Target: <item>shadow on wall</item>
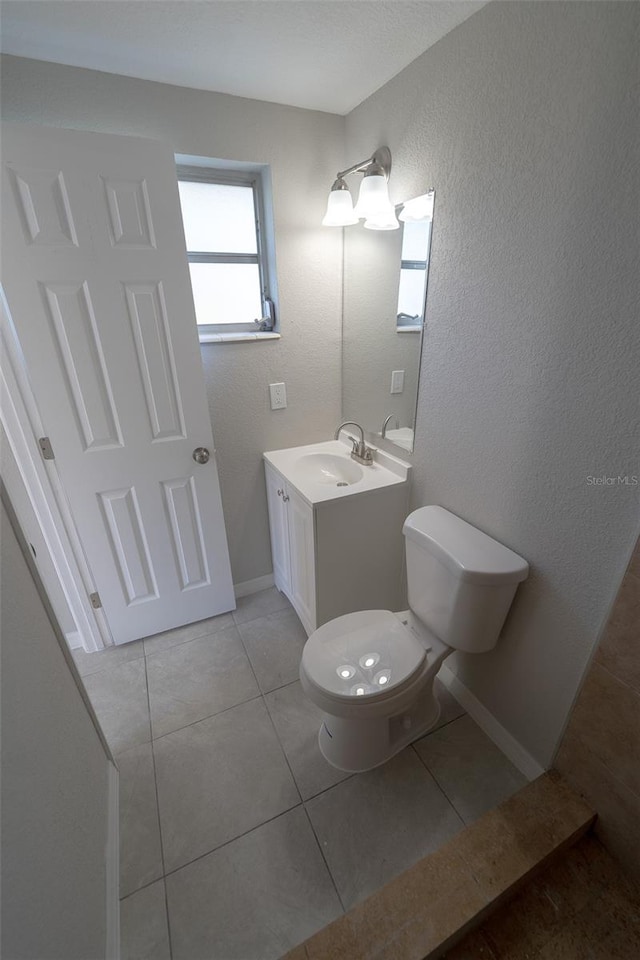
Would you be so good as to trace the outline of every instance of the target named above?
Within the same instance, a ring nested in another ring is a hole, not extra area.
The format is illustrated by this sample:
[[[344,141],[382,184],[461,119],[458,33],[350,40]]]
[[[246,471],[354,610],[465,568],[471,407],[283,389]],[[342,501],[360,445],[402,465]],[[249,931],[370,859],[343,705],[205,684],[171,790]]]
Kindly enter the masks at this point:
[[[577,699],[555,761],[555,766],[575,789],[581,792],[598,813],[595,833],[628,870],[640,880],[640,697],[640,543],[639,539],[616,599],[602,638]]]

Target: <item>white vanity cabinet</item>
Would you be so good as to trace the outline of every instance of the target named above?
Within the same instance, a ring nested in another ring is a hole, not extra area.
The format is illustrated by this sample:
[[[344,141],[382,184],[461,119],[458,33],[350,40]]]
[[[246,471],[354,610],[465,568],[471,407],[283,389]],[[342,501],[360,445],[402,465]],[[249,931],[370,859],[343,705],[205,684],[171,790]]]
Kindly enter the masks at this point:
[[[275,586],[288,597],[309,634],[329,620],[346,613],[364,609],[385,609],[398,610],[404,608],[404,544],[402,526],[409,509],[409,491],[408,470],[404,480],[390,473],[391,481],[378,483],[381,470],[376,473],[376,485],[356,493],[355,483],[349,492],[321,486],[300,481],[304,495],[296,485],[294,467],[290,470],[286,450],[265,454],[265,471]],[[318,446],[300,449],[316,450]],[[332,450],[336,445],[324,444]]]
[[[266,484],[275,586],[290,599],[307,632],[311,632],[316,628],[314,514],[313,509],[273,467],[265,463]]]

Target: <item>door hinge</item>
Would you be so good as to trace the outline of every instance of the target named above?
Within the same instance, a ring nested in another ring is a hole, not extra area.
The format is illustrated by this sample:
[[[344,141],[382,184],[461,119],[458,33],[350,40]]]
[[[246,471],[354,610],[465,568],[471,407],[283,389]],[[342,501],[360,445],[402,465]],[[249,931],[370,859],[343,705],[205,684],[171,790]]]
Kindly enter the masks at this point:
[[[95,593],[90,594],[89,598],[92,606],[94,609],[98,609],[102,608],[102,605],[99,593],[95,591]]]
[[[49,437],[41,437],[38,441],[42,453],[43,459],[48,460],[54,460],[55,457],[52,445]]]

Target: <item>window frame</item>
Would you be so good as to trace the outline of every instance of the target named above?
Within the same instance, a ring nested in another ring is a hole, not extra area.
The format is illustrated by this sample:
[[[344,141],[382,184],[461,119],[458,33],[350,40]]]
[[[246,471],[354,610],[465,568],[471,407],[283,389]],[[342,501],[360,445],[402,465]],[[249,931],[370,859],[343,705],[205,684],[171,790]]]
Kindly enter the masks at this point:
[[[265,203],[262,171],[226,168],[193,166],[177,162],[177,182],[196,182],[247,187],[251,187],[253,192],[256,239],[256,254],[186,250],[188,263],[224,263],[257,264],[259,273],[260,295],[262,310],[261,324],[251,321],[240,323],[196,324],[201,343],[227,335],[228,339],[260,335],[275,336],[277,331],[275,301],[272,295],[270,282],[272,274],[265,231]]]

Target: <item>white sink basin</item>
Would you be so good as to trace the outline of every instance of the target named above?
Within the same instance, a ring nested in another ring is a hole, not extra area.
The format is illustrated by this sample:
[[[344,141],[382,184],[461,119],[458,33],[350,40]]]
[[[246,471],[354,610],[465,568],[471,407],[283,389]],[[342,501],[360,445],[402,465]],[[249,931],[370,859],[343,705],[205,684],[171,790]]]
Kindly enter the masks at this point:
[[[351,441],[334,440],[274,451],[265,452],[263,456],[302,496],[309,504],[313,505],[344,497],[349,497],[384,487],[406,483],[411,469],[410,465],[381,450],[376,450],[372,465],[361,466],[350,458]]]
[[[328,453],[310,453],[300,457],[297,463],[300,477],[318,483],[336,486],[347,486],[362,479],[364,469],[346,455],[339,455]]]

